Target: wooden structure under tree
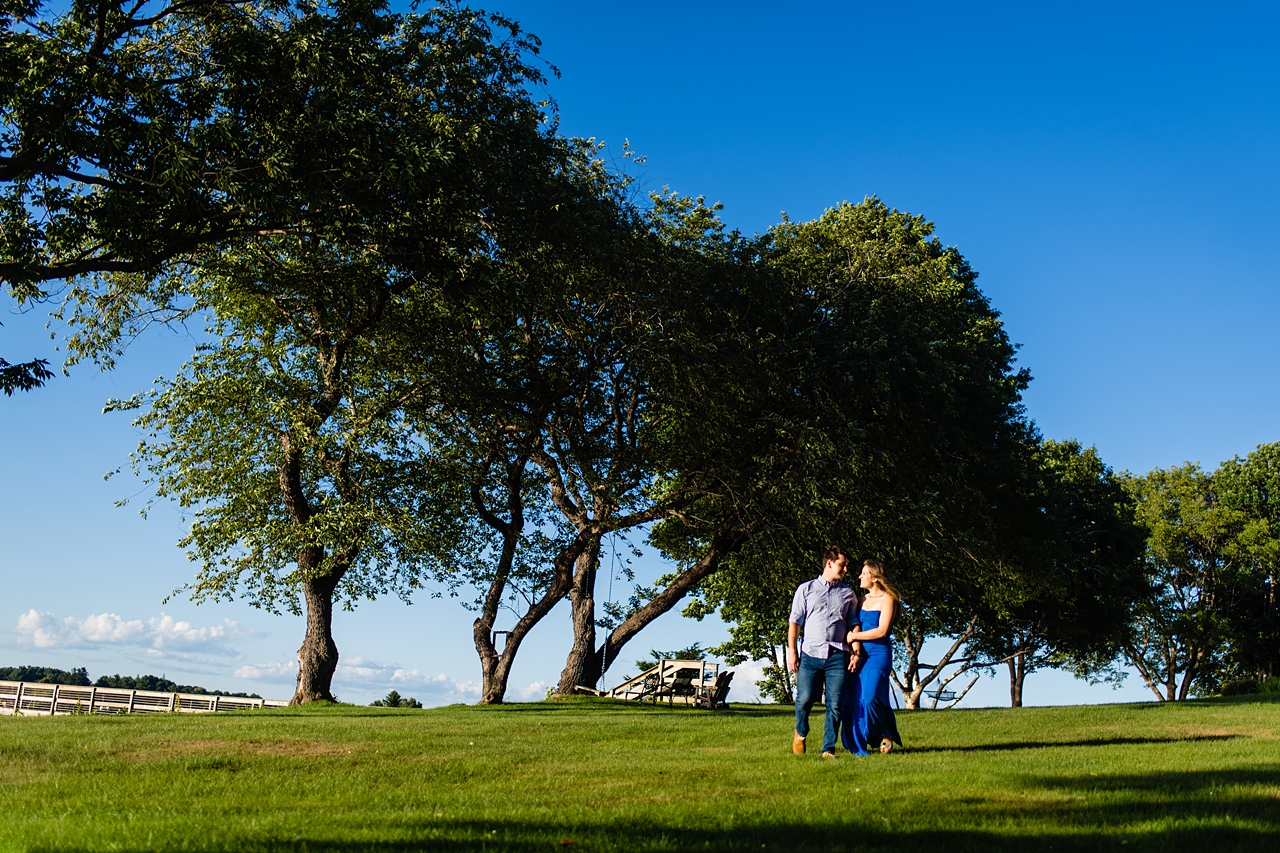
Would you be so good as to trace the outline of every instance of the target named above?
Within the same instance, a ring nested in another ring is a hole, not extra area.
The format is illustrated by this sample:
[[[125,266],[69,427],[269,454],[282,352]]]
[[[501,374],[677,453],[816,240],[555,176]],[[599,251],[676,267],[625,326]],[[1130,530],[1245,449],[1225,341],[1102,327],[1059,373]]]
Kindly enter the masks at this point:
[[[719,674],[719,664],[702,660],[661,659],[652,667],[605,692],[607,697],[637,701],[650,701],[655,703],[664,699],[671,705],[679,701],[685,704],[694,704],[700,690],[706,690]]]

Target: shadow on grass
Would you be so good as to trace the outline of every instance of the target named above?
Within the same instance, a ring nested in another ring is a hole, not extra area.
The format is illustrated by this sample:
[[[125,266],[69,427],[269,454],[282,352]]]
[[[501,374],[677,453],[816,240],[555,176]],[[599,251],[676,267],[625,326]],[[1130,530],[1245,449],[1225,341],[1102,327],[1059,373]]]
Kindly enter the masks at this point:
[[[692,716],[711,718],[722,716],[755,717],[794,717],[794,707],[789,705],[735,704],[726,709],[711,711],[681,703],[669,704],[664,701],[657,703],[631,701],[619,699],[587,697],[575,697],[535,702],[480,706],[446,706],[450,708],[468,707],[478,711],[497,711],[523,713],[650,713],[661,712],[685,714]],[[816,705],[814,713],[820,712],[824,706]]]
[[[1269,825],[1171,826],[1167,828],[1106,827],[1103,815],[1073,815],[1081,820],[1100,819],[1091,826],[1048,825],[1032,832],[981,828],[948,830],[894,831],[892,827],[850,823],[753,825],[724,828],[670,826],[656,822],[606,826],[571,826],[546,822],[509,821],[433,822],[395,826],[396,841],[329,841],[321,838],[263,839],[228,839],[215,848],[268,853],[460,853],[472,851],[523,853],[558,851],[588,853],[647,853],[651,851],[710,851],[714,853],[756,853],[767,850],[791,853],[869,853],[874,850],[896,853],[1026,853],[1030,851],[1157,851],[1210,849],[1217,853],[1255,853],[1273,848],[1276,835],[1275,802],[1266,801],[1271,811]],[[139,853],[177,848],[124,846],[117,849]],[[1256,811],[1265,802],[1259,797],[1252,809],[1241,803],[1243,810]],[[1147,817],[1157,821],[1166,815],[1153,811]],[[1188,821],[1208,815],[1185,815]],[[183,849],[205,849],[184,844]]]
[[[1236,786],[1280,787],[1280,762],[1243,768],[1189,771],[1152,772],[1137,774],[1098,774],[1043,777],[1030,781],[1043,789],[1068,789],[1076,791],[1124,791],[1157,792],[1179,795],[1212,795],[1222,790],[1231,803],[1230,793],[1224,790]],[[1280,797],[1273,797],[1271,803],[1273,811],[1280,812]],[[1215,805],[1197,796],[1196,803],[1217,809]],[[1280,830],[1280,822],[1273,813],[1273,821]]]
[[[1022,741],[954,746],[907,747],[902,753],[985,752],[1063,747],[1101,747],[1127,745],[1209,742],[1227,741],[1242,737],[1241,735],[1198,735],[1182,737],[1122,737],[1081,739],[1066,741]]]

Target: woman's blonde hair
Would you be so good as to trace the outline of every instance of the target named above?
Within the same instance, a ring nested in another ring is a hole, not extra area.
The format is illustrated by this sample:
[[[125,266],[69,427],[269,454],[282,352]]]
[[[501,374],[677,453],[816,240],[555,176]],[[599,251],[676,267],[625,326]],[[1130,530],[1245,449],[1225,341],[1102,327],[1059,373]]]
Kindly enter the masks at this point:
[[[895,600],[901,600],[901,594],[898,589],[888,577],[884,566],[881,562],[871,559],[866,559],[863,565],[870,573],[872,580],[879,584],[882,589]]]

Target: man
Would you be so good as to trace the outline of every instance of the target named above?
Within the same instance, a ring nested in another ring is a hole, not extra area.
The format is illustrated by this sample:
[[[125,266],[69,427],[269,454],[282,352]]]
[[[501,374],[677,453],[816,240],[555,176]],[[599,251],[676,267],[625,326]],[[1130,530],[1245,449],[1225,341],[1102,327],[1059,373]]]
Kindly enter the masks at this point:
[[[796,721],[792,752],[798,755],[804,754],[809,727],[809,714],[819,695],[819,682],[825,685],[826,709],[822,758],[833,758],[841,718],[840,699],[850,659],[850,648],[846,641],[849,625],[857,622],[858,600],[854,591],[842,582],[848,570],[849,560],[848,553],[838,546],[830,546],[823,552],[823,568],[820,577],[801,584],[795,592],[789,618],[788,637],[788,668],[796,677]],[[803,644],[797,647],[801,627],[805,629]]]

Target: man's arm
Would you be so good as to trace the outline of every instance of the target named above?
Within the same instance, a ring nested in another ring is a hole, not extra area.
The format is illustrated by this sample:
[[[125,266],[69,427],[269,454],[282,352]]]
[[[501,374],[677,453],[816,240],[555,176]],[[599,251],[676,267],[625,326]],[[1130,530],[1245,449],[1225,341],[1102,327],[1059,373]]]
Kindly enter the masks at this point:
[[[797,672],[799,660],[798,645],[799,626],[796,622],[790,621],[788,627],[788,645],[787,664],[788,670],[792,673]]]
[[[850,651],[848,665],[848,672],[855,672],[859,666],[861,661],[861,643],[852,639],[854,629],[850,628],[846,640],[850,646]],[[858,625],[861,606],[860,598],[855,591],[846,613],[846,626]]]
[[[802,583],[794,594],[789,617],[787,666],[790,672],[794,673],[798,670],[799,660],[798,638],[801,625],[805,623],[807,615],[807,604],[804,593],[806,586]]]

